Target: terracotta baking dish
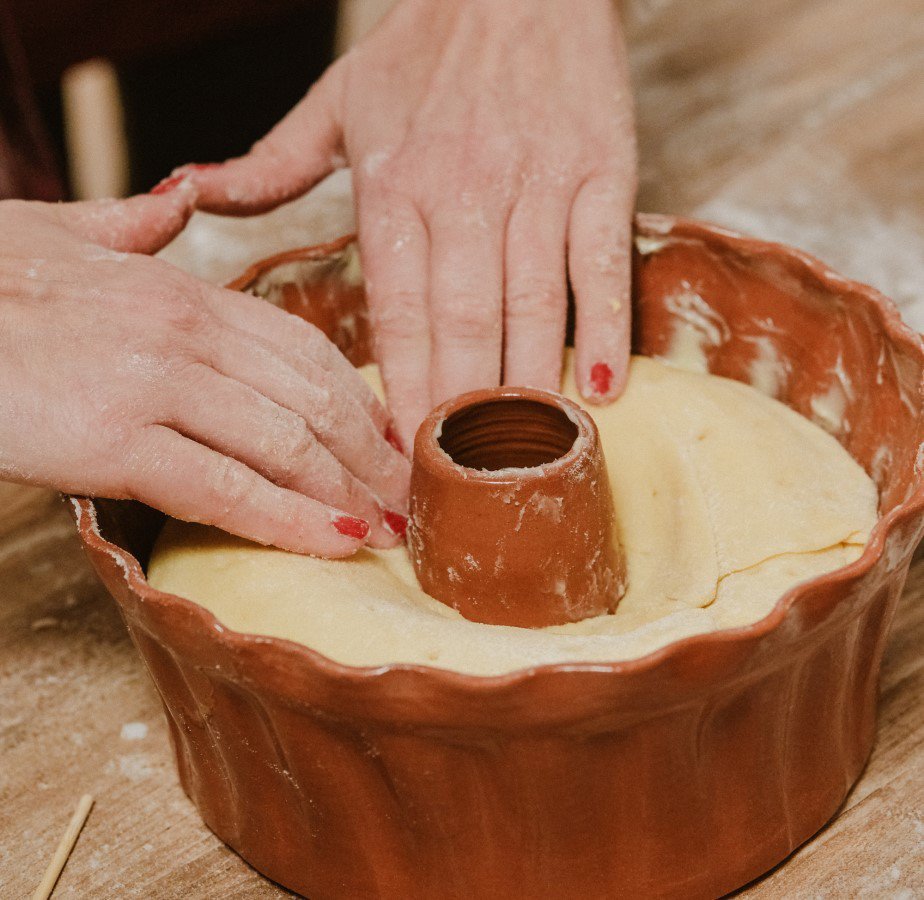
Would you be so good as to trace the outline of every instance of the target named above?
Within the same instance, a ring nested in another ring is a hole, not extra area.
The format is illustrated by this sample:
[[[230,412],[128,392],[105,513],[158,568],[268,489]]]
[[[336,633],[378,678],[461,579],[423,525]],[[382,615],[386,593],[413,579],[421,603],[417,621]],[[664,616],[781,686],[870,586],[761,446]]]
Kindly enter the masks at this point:
[[[182,784],[210,828],[261,872],[311,898],[509,898],[716,897],[747,882],[778,863],[831,819],[864,766],[875,738],[877,681],[886,635],[923,524],[922,340],[903,325],[891,303],[870,289],[843,279],[801,253],[697,223],[647,215],[638,219],[635,257],[636,350],[649,356],[667,353],[677,329],[696,329],[711,372],[747,381],[762,345],[769,341],[784,363],[777,396],[790,407],[825,424],[876,480],[881,494],[881,519],[858,562],[790,590],[763,621],[749,627],[689,638],[629,663],[543,666],[500,677],[466,676],[420,666],[346,667],[290,642],[231,632],[195,604],[151,589],[143,569],[164,517],[136,503],[72,499],[82,541],[116,601],[164,702]],[[235,282],[318,322],[358,364],[367,359],[368,327],[350,238],[320,247],[295,251],[257,265]]]

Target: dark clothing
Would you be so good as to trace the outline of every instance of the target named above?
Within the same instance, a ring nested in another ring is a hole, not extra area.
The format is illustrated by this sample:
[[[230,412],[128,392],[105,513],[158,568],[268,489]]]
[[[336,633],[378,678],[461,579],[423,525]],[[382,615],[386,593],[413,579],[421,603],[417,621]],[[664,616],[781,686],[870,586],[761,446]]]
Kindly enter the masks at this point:
[[[13,17],[4,0],[0,0],[0,199],[18,198],[54,201],[63,199],[64,189],[37,107]]]

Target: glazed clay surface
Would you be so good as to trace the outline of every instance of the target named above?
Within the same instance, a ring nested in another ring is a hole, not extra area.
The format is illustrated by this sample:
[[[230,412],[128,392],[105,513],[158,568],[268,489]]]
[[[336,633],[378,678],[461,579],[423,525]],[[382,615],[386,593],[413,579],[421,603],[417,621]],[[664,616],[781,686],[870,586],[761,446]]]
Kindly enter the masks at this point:
[[[698,223],[659,216],[638,217],[634,263],[634,347],[643,356],[664,358],[691,346],[696,367],[755,386],[831,432],[879,488],[879,519],[859,560],[800,583],[779,597],[769,614],[750,626],[693,635],[629,662],[541,665],[488,679],[425,665],[347,667],[299,643],[230,630],[200,605],[152,588],[144,574],[164,517],[140,504],[72,498],[72,507],[86,550],[119,606],[163,700],[182,784],[210,828],[263,874],[311,898],[418,900],[482,897],[652,897],[685,899],[721,897],[777,864],[835,814],[868,758],[874,737],[878,673],[890,624],[914,549],[924,533],[924,346],[886,299],[799,252]],[[307,264],[295,274],[302,297],[313,293],[315,270],[323,272],[325,302],[341,291],[346,298],[334,333],[353,336],[355,288],[348,279],[347,240],[298,252]],[[292,278],[275,280],[271,260],[240,285],[283,303]],[[368,346],[344,340],[343,349],[358,366],[369,362]]]
[[[614,406],[587,408],[596,421],[607,462],[619,528],[612,540],[624,543],[629,586],[615,613],[537,630],[472,622],[426,594],[418,584],[406,549],[364,551],[348,561],[319,560],[261,547],[201,526],[170,523],[151,560],[148,578],[154,587],[197,601],[234,630],[291,639],[348,665],[422,663],[474,674],[498,674],[543,663],[633,659],[689,635],[753,623],[767,614],[782,594],[797,583],[856,560],[876,520],[877,493],[873,483],[830,434],[749,386],[714,376],[683,371],[652,359],[634,358],[628,389]],[[578,401],[569,361],[564,392]],[[529,498],[511,493],[510,503],[528,504]],[[375,369],[367,366],[364,373],[378,387]],[[484,565],[480,553],[469,565]]]

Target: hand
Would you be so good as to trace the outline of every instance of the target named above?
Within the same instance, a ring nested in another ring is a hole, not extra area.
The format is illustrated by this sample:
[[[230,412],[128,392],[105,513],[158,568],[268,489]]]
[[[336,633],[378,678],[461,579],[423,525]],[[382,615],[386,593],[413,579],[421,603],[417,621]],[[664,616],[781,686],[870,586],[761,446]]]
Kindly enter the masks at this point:
[[[403,528],[410,465],[384,438],[388,416],[355,370],[316,328],[256,298],[210,286],[161,261],[139,254],[156,251],[182,228],[194,205],[195,191],[188,181],[162,193],[127,200],[56,205],[6,200],[0,209],[0,478],[55,487],[66,492],[140,500],[181,519],[213,524],[238,535],[299,552],[343,557],[367,542],[379,547],[397,544]]]
[[[630,329],[630,234],[636,176],[631,99],[621,34],[612,0],[402,0],[370,37],[333,65],[302,102],[245,157],[217,165],[187,167],[200,191],[199,206],[216,212],[244,214],[265,210],[302,193],[346,159],[354,166],[362,257],[383,380],[404,441],[409,444],[418,423],[434,404],[463,391],[505,383],[559,389],[566,316],[566,271],[576,295],[576,360],[578,385],[587,399],[604,403],[621,393],[627,373]]]

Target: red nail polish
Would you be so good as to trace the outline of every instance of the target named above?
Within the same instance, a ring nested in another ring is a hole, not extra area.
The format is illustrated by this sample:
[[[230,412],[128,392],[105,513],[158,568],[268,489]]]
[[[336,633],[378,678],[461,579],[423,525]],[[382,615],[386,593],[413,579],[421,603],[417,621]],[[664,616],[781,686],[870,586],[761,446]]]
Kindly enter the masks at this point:
[[[333,520],[333,525],[340,534],[357,539],[363,539],[368,535],[370,528],[369,523],[363,519],[347,515],[341,515]]]
[[[385,430],[384,437],[389,444],[400,453],[404,454],[404,449],[403,444],[394,426],[390,423]]]
[[[185,176],[181,174],[177,174],[166,177],[149,191],[149,194],[157,195],[166,193],[174,189],[184,180]]]
[[[593,364],[590,373],[590,381],[593,388],[596,393],[602,396],[608,393],[611,387],[613,376],[612,370],[608,364],[600,362]]]
[[[397,536],[404,537],[407,527],[408,521],[407,517],[398,513],[388,510],[382,510],[382,516],[388,530]]]

